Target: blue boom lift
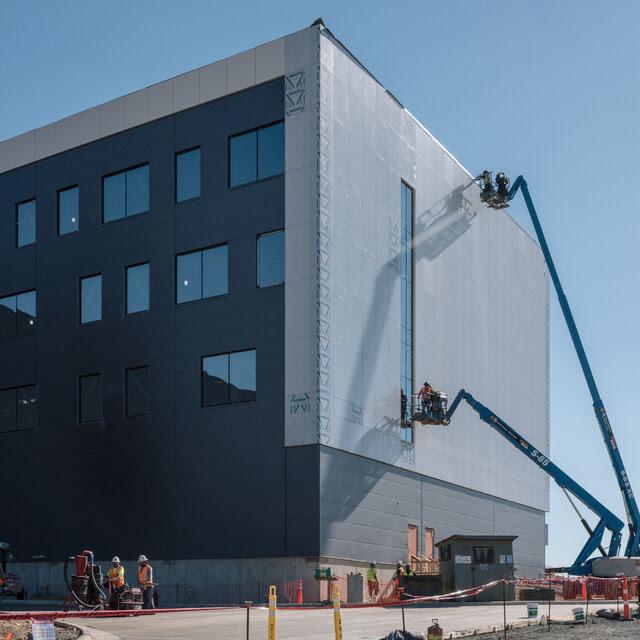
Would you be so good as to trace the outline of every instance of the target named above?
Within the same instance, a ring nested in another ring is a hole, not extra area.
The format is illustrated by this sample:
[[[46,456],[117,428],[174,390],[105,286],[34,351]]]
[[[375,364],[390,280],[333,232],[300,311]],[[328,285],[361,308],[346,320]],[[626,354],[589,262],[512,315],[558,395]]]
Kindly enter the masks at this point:
[[[492,411],[479,402],[467,391],[461,388],[448,411],[446,407],[447,399],[445,394],[437,391],[438,399],[434,404],[430,400],[424,409],[416,409],[412,417],[423,424],[432,424],[448,425],[452,417],[462,400],[466,401],[472,409],[478,413],[478,417],[493,428],[555,480],[567,497],[578,514],[589,535],[588,539],[571,567],[557,569],[575,575],[586,575],[592,573],[590,556],[599,549],[602,556],[616,556],[619,552],[624,524],[623,522],[564,472],[536,447],[529,442]],[[579,512],[569,494],[581,502],[600,518],[598,523],[593,530]],[[602,545],[602,540],[606,529],[611,533],[611,540],[607,552]]]
[[[525,180],[521,174],[509,189],[509,180],[504,173],[497,173],[494,189],[491,172],[485,171],[476,179],[482,188],[481,199],[491,208],[506,208],[520,189],[523,196],[554,285],[561,308],[593,401],[594,412],[622,495],[628,522],[629,534],[624,556],[638,556],[640,543],[640,513],[602,400],[600,395],[577,328],[566,296],[563,290]]]

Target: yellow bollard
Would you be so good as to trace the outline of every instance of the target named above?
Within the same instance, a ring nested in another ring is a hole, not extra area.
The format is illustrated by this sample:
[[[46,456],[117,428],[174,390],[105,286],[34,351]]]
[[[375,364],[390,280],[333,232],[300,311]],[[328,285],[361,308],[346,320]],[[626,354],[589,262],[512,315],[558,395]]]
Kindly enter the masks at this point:
[[[334,583],[333,590],[333,597],[334,619],[335,636],[336,640],[342,640],[342,627],[341,623],[340,600],[338,585]]]
[[[276,640],[276,602],[277,604],[276,587],[274,586],[270,586],[269,597],[269,607],[268,630],[268,640]]]

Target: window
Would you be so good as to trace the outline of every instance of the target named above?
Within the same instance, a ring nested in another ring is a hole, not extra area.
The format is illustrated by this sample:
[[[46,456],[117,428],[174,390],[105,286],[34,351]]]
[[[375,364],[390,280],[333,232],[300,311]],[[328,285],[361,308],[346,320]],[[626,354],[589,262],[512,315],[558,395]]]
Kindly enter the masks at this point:
[[[78,230],[79,226],[79,188],[77,186],[58,191],[58,235],[64,235]]]
[[[284,123],[280,122],[229,138],[229,186],[233,187],[246,184],[284,173]]]
[[[256,400],[256,349],[217,355],[202,358],[202,407],[225,404],[247,402]]]
[[[36,388],[34,384],[27,386],[0,390],[0,432],[6,432],[18,430],[35,429],[37,424]]]
[[[109,222],[148,211],[149,207],[149,164],[140,166],[103,178],[103,222]]]
[[[79,422],[87,422],[102,420],[102,374],[80,375],[79,382]]]
[[[284,283],[284,231],[278,231],[258,236],[258,270],[257,279],[259,287],[264,287]]]
[[[401,187],[401,382],[401,438],[408,442],[413,442],[414,436],[410,413],[413,388],[413,252],[413,221],[414,213],[413,202],[414,192],[406,183],[402,182]]]
[[[35,198],[31,200],[18,204],[16,214],[16,246],[20,247],[35,243],[36,239],[36,203]]]
[[[149,264],[145,263],[126,268],[126,314],[131,314],[149,310]]]
[[[176,262],[176,300],[178,304],[200,299],[214,297],[228,293],[228,248],[226,244],[215,247],[178,255]]]
[[[201,192],[200,148],[190,150],[176,154],[176,202],[180,202],[186,200],[199,197]]]
[[[130,417],[150,414],[150,391],[149,366],[140,366],[126,369],[125,375],[126,395],[126,416]]]
[[[102,306],[101,275],[97,275],[87,277],[80,279],[80,323],[88,323],[101,320]]]
[[[0,298],[0,339],[13,338],[35,333],[36,305],[36,290]]]

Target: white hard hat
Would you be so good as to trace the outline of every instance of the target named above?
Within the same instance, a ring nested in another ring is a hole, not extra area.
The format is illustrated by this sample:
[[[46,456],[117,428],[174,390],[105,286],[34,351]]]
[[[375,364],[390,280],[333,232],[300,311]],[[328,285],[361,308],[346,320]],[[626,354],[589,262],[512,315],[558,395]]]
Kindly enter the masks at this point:
[[[119,557],[115,556],[112,559],[112,563],[119,563],[120,561]]]
[[[138,559],[138,562],[144,562],[148,561],[147,557],[144,555],[140,555]]]

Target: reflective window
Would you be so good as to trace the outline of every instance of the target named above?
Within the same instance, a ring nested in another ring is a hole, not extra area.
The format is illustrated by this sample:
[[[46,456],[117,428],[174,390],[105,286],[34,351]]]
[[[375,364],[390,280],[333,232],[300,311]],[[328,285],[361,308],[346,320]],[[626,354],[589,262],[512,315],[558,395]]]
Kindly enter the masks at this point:
[[[36,201],[33,199],[26,202],[21,203],[17,205],[16,220],[16,246],[19,247],[35,243],[36,239]]]
[[[102,306],[101,275],[87,277],[80,279],[80,323],[87,323],[101,320]]]
[[[284,173],[284,122],[279,123],[268,127],[261,128],[258,132],[258,179],[266,178]]]
[[[126,369],[126,417],[145,415],[149,413],[150,403],[149,366],[142,366],[133,368]]]
[[[58,191],[58,234],[62,235],[73,232],[78,230],[79,226],[79,189],[77,186]]]
[[[103,178],[103,222],[109,222],[129,216],[144,212],[149,210],[149,166],[147,164],[136,168],[131,169]]]
[[[264,287],[284,283],[284,231],[278,231],[258,236],[258,258],[257,262],[258,266],[257,282],[259,287]]]
[[[29,291],[18,294],[0,298],[0,339],[13,338],[34,333],[35,331],[36,307],[36,291]]]
[[[223,404],[246,402],[256,400],[256,350],[247,350],[225,354],[221,354],[202,358],[202,406],[211,406]]]
[[[242,134],[234,136],[229,139],[229,183],[230,187],[238,186],[284,173],[284,123],[280,122]]]
[[[176,154],[176,202],[179,202],[200,196],[201,190],[200,148],[198,148]]]
[[[195,300],[222,295],[228,293],[228,245],[221,245],[216,247],[178,255],[176,259],[176,300],[178,304]]]
[[[401,186],[401,382],[401,438],[408,442],[413,442],[414,438],[413,427],[410,414],[411,409],[413,386],[413,251],[413,205],[414,191],[402,181]]]
[[[126,313],[131,314],[148,310],[149,308],[149,263],[128,267],[126,270]]]
[[[0,390],[0,432],[31,429],[37,428],[37,413],[36,390],[35,384],[16,388]]]
[[[79,422],[86,422],[102,420],[102,374],[92,374],[88,375],[80,376],[79,381]]]

